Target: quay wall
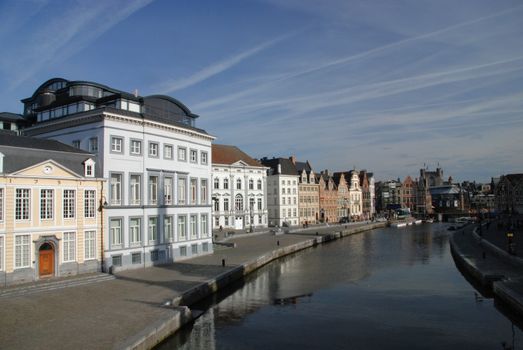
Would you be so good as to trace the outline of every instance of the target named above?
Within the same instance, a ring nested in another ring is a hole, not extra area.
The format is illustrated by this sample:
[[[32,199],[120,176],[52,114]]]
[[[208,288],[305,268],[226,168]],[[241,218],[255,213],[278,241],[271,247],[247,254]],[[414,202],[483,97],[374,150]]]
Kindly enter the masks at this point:
[[[173,334],[187,323],[193,321],[194,317],[189,307],[221,289],[242,278],[269,263],[280,258],[314,246],[336,240],[346,236],[386,227],[386,223],[380,222],[352,228],[346,228],[336,232],[314,236],[308,240],[276,249],[270,252],[246,262],[223,273],[186,291],[172,300],[171,305],[173,309],[172,315],[167,319],[159,320],[142,331],[117,348],[122,349],[134,349],[139,350],[152,348]]]

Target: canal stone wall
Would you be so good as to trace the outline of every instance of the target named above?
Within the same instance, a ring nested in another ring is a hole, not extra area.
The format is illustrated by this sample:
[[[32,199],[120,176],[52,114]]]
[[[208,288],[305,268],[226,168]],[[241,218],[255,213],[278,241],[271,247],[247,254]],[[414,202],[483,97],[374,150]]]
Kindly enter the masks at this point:
[[[510,256],[497,247],[482,239],[475,231],[473,227],[469,227],[464,230],[456,232],[450,237],[450,243],[451,251],[456,263],[467,275],[471,277],[483,287],[492,292],[494,298],[508,306],[516,315],[523,316],[523,271],[520,264],[519,258]]]
[[[276,249],[253,259],[222,273],[217,276],[186,291],[180,295],[172,299],[171,303],[174,313],[169,319],[160,320],[156,323],[148,327],[137,335],[118,348],[127,349],[150,349],[174,333],[184,325],[190,322],[194,319],[189,307],[194,304],[210,296],[219,290],[242,278],[269,263],[282,257],[325,243],[332,241],[354,234],[360,233],[379,228],[385,228],[387,223],[373,223],[356,227],[340,227],[340,231],[321,234],[313,232],[309,232],[311,239]]]

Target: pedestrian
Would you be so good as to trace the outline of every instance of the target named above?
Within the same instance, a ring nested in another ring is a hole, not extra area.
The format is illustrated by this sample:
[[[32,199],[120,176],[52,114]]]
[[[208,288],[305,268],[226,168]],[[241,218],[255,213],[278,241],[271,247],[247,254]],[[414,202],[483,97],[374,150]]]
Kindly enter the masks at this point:
[[[223,228],[221,224],[219,227],[219,231],[222,232],[223,230]]]

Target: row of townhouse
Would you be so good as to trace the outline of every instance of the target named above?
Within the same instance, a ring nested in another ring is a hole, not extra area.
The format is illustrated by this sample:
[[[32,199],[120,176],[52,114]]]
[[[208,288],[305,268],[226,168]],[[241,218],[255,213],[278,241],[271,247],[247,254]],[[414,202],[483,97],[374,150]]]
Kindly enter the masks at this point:
[[[97,230],[96,251],[98,270],[111,271],[166,263],[212,252],[211,159],[211,143],[215,138],[196,126],[197,115],[193,114],[183,103],[171,97],[162,95],[140,96],[114,89],[98,83],[55,78],[45,82],[35,90],[32,96],[23,100],[24,114],[0,113],[0,119],[5,123],[17,122],[18,133],[32,137],[31,140],[58,141],[79,152],[84,151],[96,165],[96,175],[101,187],[96,193],[96,218],[99,222]],[[48,275],[61,276],[64,269],[57,264],[51,274],[41,274],[39,267],[41,244],[31,237],[28,241],[31,257],[23,267],[2,262],[0,270],[11,276],[22,274],[22,269],[31,268],[32,280]],[[15,239],[23,225],[16,220],[16,226],[5,224],[0,247],[0,255],[4,260],[15,249],[11,243],[21,239]],[[54,263],[63,262],[64,240],[70,241],[71,235],[65,238],[59,233],[52,233],[57,239],[47,241]],[[76,226],[76,242],[78,252],[83,246],[83,227],[77,219],[66,231],[71,233]],[[62,192],[56,187],[53,198],[59,199]],[[13,204],[5,205],[5,211],[13,210]],[[62,155],[54,160],[60,165],[63,159]],[[30,197],[34,204],[35,192],[31,190]],[[77,192],[75,199],[80,200],[84,195]],[[82,254],[77,254],[78,259],[83,259]],[[6,187],[4,196],[10,193]]]

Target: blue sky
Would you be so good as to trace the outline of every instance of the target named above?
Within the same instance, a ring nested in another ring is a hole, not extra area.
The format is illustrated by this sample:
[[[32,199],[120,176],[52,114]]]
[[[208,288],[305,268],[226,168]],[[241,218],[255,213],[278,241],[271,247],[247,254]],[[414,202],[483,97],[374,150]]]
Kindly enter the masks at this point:
[[[457,180],[473,179],[486,182],[492,176],[523,171],[523,3],[515,0],[405,0],[315,1],[309,0],[207,1],[130,0],[80,1],[25,0],[21,1],[0,1],[0,110],[21,113],[21,99],[30,96],[43,81],[53,77],[93,81],[131,92],[137,89],[141,95],[163,93],[179,99],[200,116],[196,124],[217,137],[216,143],[235,144],[254,157],[295,155],[302,160],[308,159],[316,170],[365,168],[376,173],[378,179],[417,176],[424,163],[433,169],[438,164]]]

